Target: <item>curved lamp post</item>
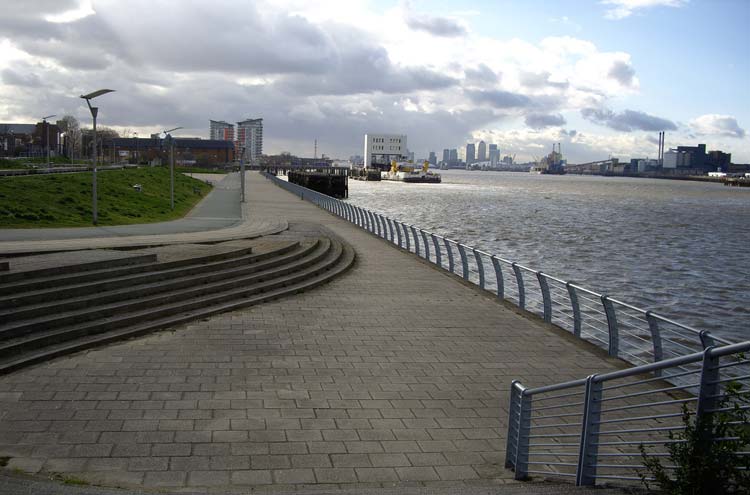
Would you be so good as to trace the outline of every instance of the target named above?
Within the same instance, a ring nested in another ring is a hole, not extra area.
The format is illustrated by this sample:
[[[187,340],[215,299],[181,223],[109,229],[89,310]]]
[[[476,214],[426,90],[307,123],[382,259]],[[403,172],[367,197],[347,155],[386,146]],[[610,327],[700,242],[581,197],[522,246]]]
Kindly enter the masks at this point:
[[[170,148],[170,201],[171,209],[174,210],[174,140],[169,133],[179,129],[183,129],[183,127],[177,127],[172,129],[163,131],[163,132],[168,140],[168,144]]]
[[[98,221],[97,196],[97,169],[96,126],[96,121],[98,113],[98,107],[92,107],[90,101],[92,99],[107,93],[114,92],[114,90],[108,89],[101,89],[85,95],[81,95],[80,98],[85,99],[93,118],[93,164],[92,187],[92,200],[93,224],[96,225]]]

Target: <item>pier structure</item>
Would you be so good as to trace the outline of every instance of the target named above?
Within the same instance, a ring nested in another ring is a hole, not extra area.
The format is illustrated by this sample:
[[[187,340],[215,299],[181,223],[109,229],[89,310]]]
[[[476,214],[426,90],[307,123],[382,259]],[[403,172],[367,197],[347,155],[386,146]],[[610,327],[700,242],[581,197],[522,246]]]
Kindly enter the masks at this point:
[[[533,315],[517,310],[498,298],[402,249],[281,189],[258,174],[248,174],[246,218],[262,226],[282,222],[291,229],[267,236],[280,241],[307,233],[343,240],[357,255],[352,268],[314,290],[170,327],[164,331],[58,358],[0,376],[0,452],[10,470],[133,488],[227,491],[252,488],[358,488],[423,486],[435,490],[472,490],[512,482],[513,473],[504,468],[512,379],[533,387],[627,367],[625,363]],[[55,250],[55,241],[45,241],[44,250]],[[206,242],[217,242],[217,231],[212,231]],[[200,233],[193,233],[190,241],[200,242]],[[122,247],[126,239],[109,240]],[[57,247],[76,245],[71,239]]]

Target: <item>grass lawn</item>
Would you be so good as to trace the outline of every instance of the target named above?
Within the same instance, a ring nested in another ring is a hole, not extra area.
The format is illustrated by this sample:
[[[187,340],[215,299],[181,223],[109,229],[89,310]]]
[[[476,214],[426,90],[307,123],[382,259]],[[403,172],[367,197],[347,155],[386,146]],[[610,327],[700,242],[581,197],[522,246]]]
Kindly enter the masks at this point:
[[[169,193],[170,187],[169,170],[165,167],[145,167],[145,168],[104,171],[98,172],[98,213],[99,225],[119,225],[157,222],[181,218],[212,189],[210,185],[175,172],[175,209],[171,211]],[[92,172],[79,173],[8,177],[0,177],[0,228],[78,227],[92,225]],[[142,191],[138,192],[133,188],[133,184],[142,184]]]

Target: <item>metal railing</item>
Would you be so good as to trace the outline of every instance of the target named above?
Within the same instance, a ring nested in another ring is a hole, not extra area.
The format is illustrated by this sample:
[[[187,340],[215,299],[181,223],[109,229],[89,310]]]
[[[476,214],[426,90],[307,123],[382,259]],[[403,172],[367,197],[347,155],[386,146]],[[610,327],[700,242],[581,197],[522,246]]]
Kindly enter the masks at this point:
[[[616,299],[525,266],[500,256],[494,255],[456,241],[385,216],[283,180],[267,172],[265,176],[279,186],[360,227],[494,294],[499,298],[513,303],[523,310],[536,314],[546,322],[564,329],[607,350],[609,355],[620,358],[635,365],[646,364],[693,353],[717,344],[729,345],[733,342],[682,324],[652,311],[639,308]]]
[[[511,384],[505,467],[515,469],[515,479],[524,479],[533,474],[574,478],[577,485],[593,485],[598,480],[652,480],[645,469],[641,447],[645,448],[648,456],[662,458],[667,470],[672,470],[666,445],[687,440],[669,434],[684,430],[683,416],[685,407],[691,417],[739,408],[747,411],[750,405],[727,394],[727,386],[731,381],[742,385],[737,393],[747,397],[750,378],[750,360],[743,355],[750,349],[750,341],[720,347],[710,347],[701,352],[613,372],[592,375],[587,378],[536,388],[527,388],[517,381]],[[680,377],[684,385],[675,386],[663,379]],[[716,441],[738,440],[734,437],[712,438]],[[750,456],[750,452],[738,452],[742,456]]]

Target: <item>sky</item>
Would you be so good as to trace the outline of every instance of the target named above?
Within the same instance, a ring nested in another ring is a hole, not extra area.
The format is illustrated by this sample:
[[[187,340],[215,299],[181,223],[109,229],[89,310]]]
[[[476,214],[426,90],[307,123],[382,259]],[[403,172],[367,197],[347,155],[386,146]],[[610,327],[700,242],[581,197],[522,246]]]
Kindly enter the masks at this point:
[[[171,0],[23,0],[0,0],[0,122],[33,123],[50,114],[77,116],[83,126],[90,126],[91,117],[80,95],[105,87],[117,91],[94,100],[99,107],[98,125],[141,136],[180,126],[177,136],[208,137],[209,119],[231,121],[264,118],[264,152],[312,156],[315,139],[318,152],[339,159],[362,153],[364,133],[406,134],[409,148],[419,157],[482,139],[522,162],[543,156],[558,141],[568,162],[577,163],[609,158],[656,157],[659,130],[666,131],[666,147],[702,144],[732,153],[734,163],[750,163],[750,40],[745,32],[750,22],[750,0],[345,0]]]

